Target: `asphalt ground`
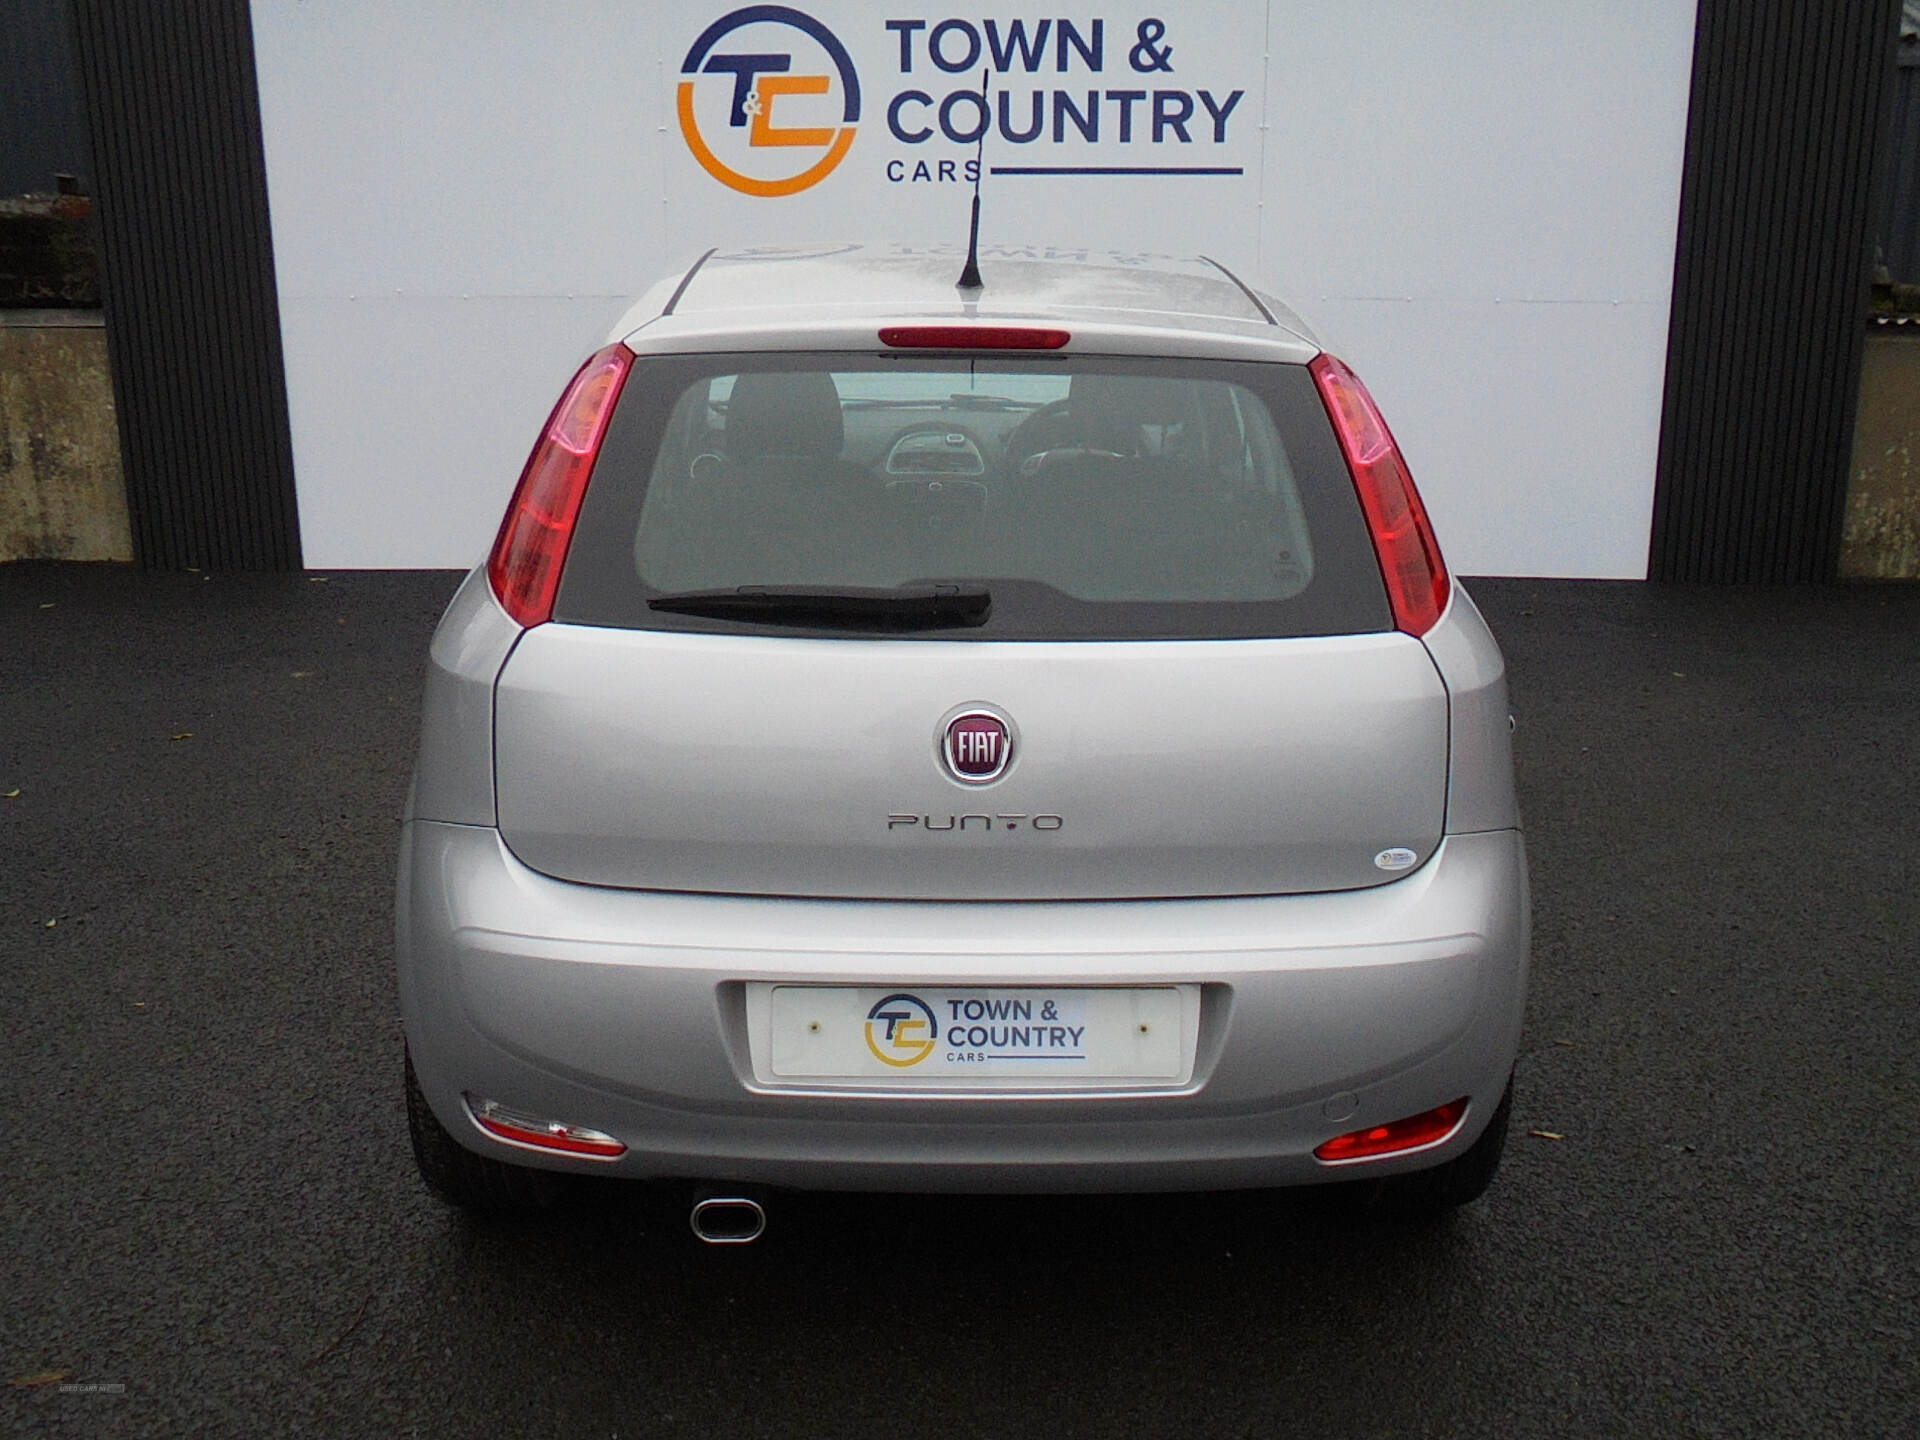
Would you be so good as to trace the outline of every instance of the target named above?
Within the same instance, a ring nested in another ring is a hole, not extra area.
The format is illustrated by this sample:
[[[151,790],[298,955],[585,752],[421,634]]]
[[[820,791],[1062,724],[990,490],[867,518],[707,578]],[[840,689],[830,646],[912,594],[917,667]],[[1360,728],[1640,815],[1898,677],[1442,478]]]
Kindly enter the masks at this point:
[[[1437,1436],[1909,1436],[1920,1434],[1915,1022],[1919,998],[1920,588],[1680,589],[1631,584],[1487,580],[1473,585],[1510,657],[1536,902],[1535,969],[1507,1165],[1485,1200],[1436,1229],[1350,1224],[1264,1194],[1076,1200],[783,1197],[759,1246],[700,1248],[671,1197],[602,1200],[527,1226],[472,1225],[420,1187],[406,1145],[388,912],[426,638],[457,577],[442,574],[144,575],[116,568],[0,566],[0,795],[0,897],[0,1429],[20,1435]]]

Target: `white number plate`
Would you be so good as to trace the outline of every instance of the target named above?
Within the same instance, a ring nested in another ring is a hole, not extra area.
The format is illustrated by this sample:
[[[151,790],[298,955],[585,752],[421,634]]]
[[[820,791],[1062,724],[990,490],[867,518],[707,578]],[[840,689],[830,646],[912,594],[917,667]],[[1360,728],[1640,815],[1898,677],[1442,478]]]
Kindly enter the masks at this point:
[[[750,987],[750,1016],[754,1021],[756,1067],[776,1082],[798,1080],[896,1088],[1015,1088],[1086,1088],[1110,1083],[1180,1085],[1191,1076],[1198,1023],[1198,985],[1125,988],[1051,988],[845,987],[756,984]]]

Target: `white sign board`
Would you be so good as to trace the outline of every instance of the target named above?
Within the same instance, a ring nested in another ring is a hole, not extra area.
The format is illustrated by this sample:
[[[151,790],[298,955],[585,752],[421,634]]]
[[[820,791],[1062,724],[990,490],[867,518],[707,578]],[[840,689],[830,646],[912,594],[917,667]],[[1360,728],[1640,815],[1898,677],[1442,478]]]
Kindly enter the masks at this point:
[[[714,245],[964,239],[974,159],[984,134],[984,236],[987,242],[1211,254],[1296,305],[1370,384],[1403,445],[1454,568],[1463,573],[1633,578],[1645,575],[1694,24],[1692,0],[1483,0],[1455,7],[1405,0],[1168,6],[920,5],[811,0],[801,6],[518,0],[254,0],[253,13],[303,546],[312,567],[467,566],[483,555],[540,422],[570,372],[640,289]]]

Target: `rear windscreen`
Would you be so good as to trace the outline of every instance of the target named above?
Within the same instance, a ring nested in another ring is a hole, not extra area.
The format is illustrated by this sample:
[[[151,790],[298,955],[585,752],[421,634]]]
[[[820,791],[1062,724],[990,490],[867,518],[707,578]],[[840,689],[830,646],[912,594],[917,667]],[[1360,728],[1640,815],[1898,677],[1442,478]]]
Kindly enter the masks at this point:
[[[1027,359],[828,354],[641,357],[635,361],[603,444],[568,557],[554,616],[560,622],[725,633],[813,633],[799,626],[653,610],[654,598],[757,586],[881,589],[957,582],[988,587],[992,604],[984,625],[912,632],[939,639],[1179,638],[1289,636],[1390,630],[1392,618],[1352,483],[1311,378],[1304,366],[1078,356]]]

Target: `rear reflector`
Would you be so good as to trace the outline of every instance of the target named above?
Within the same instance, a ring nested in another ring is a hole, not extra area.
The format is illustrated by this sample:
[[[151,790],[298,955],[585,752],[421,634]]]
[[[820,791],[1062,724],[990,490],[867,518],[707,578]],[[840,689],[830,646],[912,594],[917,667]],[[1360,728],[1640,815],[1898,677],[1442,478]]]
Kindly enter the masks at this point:
[[[604,1132],[527,1115],[469,1095],[464,1098],[475,1121],[483,1130],[499,1139],[557,1152],[611,1159],[623,1154],[626,1146]]]
[[[1365,513],[1399,631],[1423,636],[1437,621],[1449,598],[1449,579],[1427,515],[1398,447],[1372,398],[1355,374],[1337,358],[1323,352],[1308,365],[1335,429]]]
[[[614,344],[598,352],[587,361],[563,393],[525,467],[491,553],[488,569],[492,589],[504,609],[524,628],[548,622],[577,516],[610,415],[634,357],[624,345]]]
[[[1058,349],[1070,342],[1070,333],[1061,329],[981,325],[884,326],[878,333],[883,344],[898,348],[984,349]]]
[[[1330,1162],[1348,1161],[1417,1149],[1445,1139],[1457,1129],[1465,1114],[1468,1100],[1463,1098],[1421,1114],[1339,1136],[1317,1147],[1314,1153],[1319,1160]]]

